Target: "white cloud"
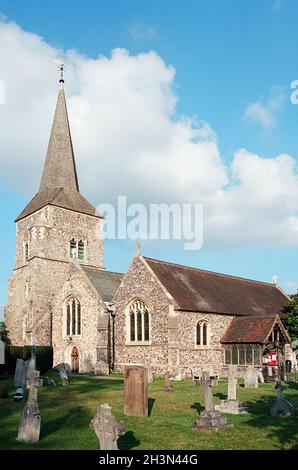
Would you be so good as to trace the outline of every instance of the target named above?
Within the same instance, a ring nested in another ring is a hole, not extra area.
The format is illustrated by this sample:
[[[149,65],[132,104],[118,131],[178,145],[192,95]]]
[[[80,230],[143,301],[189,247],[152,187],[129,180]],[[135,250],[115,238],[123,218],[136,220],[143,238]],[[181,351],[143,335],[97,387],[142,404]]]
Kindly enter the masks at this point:
[[[256,123],[260,125],[264,129],[268,131],[273,129],[276,125],[276,121],[278,112],[281,108],[285,100],[285,95],[281,88],[276,86],[273,86],[270,91],[270,97],[266,102],[262,97],[256,101],[249,104],[248,105],[244,113],[243,118],[246,121],[250,123]]]
[[[118,195],[126,194],[132,202],[192,202],[205,203],[205,243],[215,245],[237,244],[242,245],[257,244],[298,245],[298,178],[295,160],[290,155],[280,155],[266,159],[242,149],[237,151],[229,168],[224,164],[214,130],[206,123],[196,121],[193,117],[177,116],[176,111],[177,96],[174,88],[175,70],[164,62],[155,51],[131,56],[125,49],[115,49],[109,57],[101,56],[96,59],[91,59],[74,51],[63,52],[52,47],[35,34],[25,32],[16,25],[2,20],[0,24],[0,78],[6,85],[6,104],[0,106],[1,182],[32,197],[38,187],[45,155],[57,92],[58,73],[53,63],[53,58],[62,57],[66,64],[66,91],[75,150],[82,193],[95,204],[114,201]],[[273,110],[278,108],[277,102],[270,105]]]

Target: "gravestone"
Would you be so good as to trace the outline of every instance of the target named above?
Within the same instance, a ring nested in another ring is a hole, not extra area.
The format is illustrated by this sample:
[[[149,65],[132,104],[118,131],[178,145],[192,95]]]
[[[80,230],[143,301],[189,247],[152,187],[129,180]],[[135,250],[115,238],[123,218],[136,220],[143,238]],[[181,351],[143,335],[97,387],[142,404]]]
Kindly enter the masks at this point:
[[[276,398],[270,409],[271,416],[280,417],[289,417],[294,416],[295,412],[293,404],[288,401],[284,396],[283,392],[284,388],[281,384],[276,385],[277,394]]]
[[[5,345],[3,341],[1,339],[0,342],[0,365],[6,364],[5,363]]]
[[[20,388],[24,389],[26,387],[27,375],[27,363],[21,359],[17,359],[16,361],[16,365],[14,379],[14,385],[16,389]]]
[[[59,368],[59,375],[63,386],[68,385],[69,385],[69,381],[67,373],[64,366],[61,365]]]
[[[258,388],[258,372],[254,366],[248,366],[244,377],[244,384],[245,388]]]
[[[43,386],[56,386],[56,382],[52,379],[50,379],[50,378],[46,376],[45,378],[44,376],[43,382]]]
[[[42,386],[42,379],[39,378],[39,371],[34,371],[31,376],[27,381],[27,388],[29,388],[29,394],[28,399],[21,416],[20,420],[17,440],[28,443],[39,442],[41,420],[37,398],[38,398],[38,388]]]
[[[124,414],[130,416],[148,416],[148,373],[146,367],[138,366],[126,366],[125,369],[125,379],[124,402]]]
[[[216,432],[223,428],[233,426],[228,423],[227,417],[221,415],[219,411],[214,409],[212,390],[212,386],[217,385],[218,383],[218,378],[210,375],[208,372],[203,372],[201,379],[196,380],[197,385],[201,387],[203,393],[205,408],[200,414],[193,426],[196,431],[205,431]]]
[[[117,422],[116,418],[112,415],[111,411],[111,407],[107,404],[101,404],[99,409],[95,416],[90,423],[90,428],[94,430],[99,441],[101,450],[119,450],[117,442],[118,438],[125,433],[125,423],[122,421]]]
[[[36,357],[35,346],[32,346],[31,349],[31,357],[26,361],[27,371],[27,379],[29,379],[34,376],[34,374],[36,370]]]
[[[221,401],[220,405],[215,405],[215,409],[224,413],[237,414],[242,414],[246,413],[246,409],[240,401],[238,401],[236,396],[237,392],[237,381],[238,379],[237,366],[233,365],[229,365],[228,386],[228,399]]]
[[[166,392],[172,392],[173,390],[173,388],[171,384],[171,379],[170,381],[171,377],[170,372],[166,372],[164,378],[165,379],[164,386],[163,390]]]
[[[283,361],[280,365],[280,377],[281,381],[285,381],[287,380],[286,369],[285,364]]]
[[[153,376],[152,371],[151,362],[147,360],[144,360],[144,365],[147,369],[148,373],[148,383],[152,383],[153,381]]]
[[[59,373],[59,369],[62,367],[64,368],[68,377],[72,376],[71,375],[71,368],[69,364],[67,363],[60,363],[56,365],[53,369],[53,370],[57,370]]]
[[[265,381],[264,379],[264,375],[262,369],[259,369],[257,373],[258,379],[258,380],[260,383],[264,383]]]

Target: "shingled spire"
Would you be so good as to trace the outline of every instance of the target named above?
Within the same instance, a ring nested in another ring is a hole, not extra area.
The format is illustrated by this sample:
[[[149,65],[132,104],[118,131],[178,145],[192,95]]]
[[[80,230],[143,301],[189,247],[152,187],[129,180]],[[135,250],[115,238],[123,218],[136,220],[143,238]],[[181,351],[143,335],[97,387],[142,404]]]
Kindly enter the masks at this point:
[[[61,86],[58,97],[50,138],[46,158],[39,191],[18,217],[17,221],[32,214],[46,205],[52,205],[82,213],[95,216],[96,212],[94,207],[79,193],[79,188],[75,161],[69,124],[67,110],[65,95],[63,87],[64,79],[60,79]]]
[[[61,187],[74,190],[79,191],[79,187],[73,149],[66,104],[64,89],[62,86],[59,92],[53,123],[43,172],[40,186],[40,190],[48,188],[54,188]]]

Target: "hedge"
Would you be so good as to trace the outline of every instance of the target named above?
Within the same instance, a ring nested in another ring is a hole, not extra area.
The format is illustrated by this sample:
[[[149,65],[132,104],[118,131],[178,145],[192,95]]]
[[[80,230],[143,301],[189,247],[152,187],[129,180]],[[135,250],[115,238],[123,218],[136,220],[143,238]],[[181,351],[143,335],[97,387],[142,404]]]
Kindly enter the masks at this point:
[[[17,359],[28,360],[31,356],[31,346],[13,346],[9,345],[5,347],[5,365],[0,365],[0,374],[7,373],[14,376],[16,364]],[[36,368],[43,374],[49,371],[53,366],[53,348],[50,346],[35,346],[36,356]]]

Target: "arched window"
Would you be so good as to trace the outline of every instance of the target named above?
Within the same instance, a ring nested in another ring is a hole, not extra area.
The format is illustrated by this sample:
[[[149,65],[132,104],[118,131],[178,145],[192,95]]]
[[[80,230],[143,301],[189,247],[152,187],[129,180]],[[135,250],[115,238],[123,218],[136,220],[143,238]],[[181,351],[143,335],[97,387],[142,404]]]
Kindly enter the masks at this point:
[[[66,335],[69,336],[74,336],[81,335],[81,306],[79,301],[75,298],[70,298],[66,303],[65,307],[66,323]]]
[[[71,259],[76,259],[80,261],[84,261],[85,259],[85,244],[83,240],[77,241],[73,238],[69,243],[69,255]]]
[[[209,327],[207,322],[205,321],[200,321],[197,323],[196,332],[196,344],[199,346],[205,346],[209,344]]]
[[[129,309],[129,323],[128,321],[129,329],[129,333],[128,335],[130,342],[149,342],[150,338],[150,320],[149,311],[147,305],[143,302],[139,300],[135,300],[131,305]]]

